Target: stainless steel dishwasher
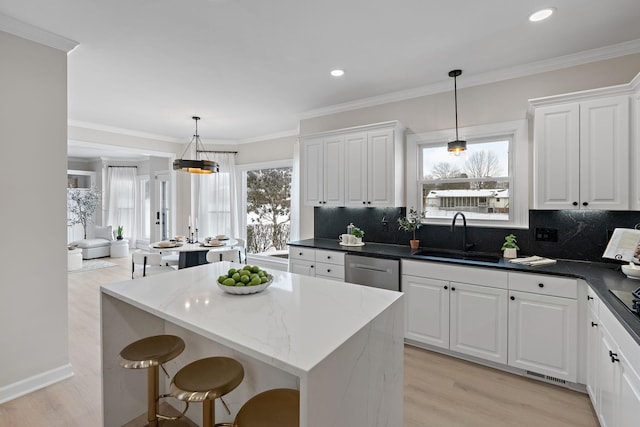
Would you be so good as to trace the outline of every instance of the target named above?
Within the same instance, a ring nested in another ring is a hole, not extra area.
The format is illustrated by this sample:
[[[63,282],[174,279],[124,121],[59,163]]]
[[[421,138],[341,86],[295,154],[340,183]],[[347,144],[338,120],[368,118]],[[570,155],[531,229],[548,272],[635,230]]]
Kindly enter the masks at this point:
[[[396,291],[400,291],[400,265],[399,260],[395,260],[346,254],[345,257],[345,281],[362,285],[392,290]]]

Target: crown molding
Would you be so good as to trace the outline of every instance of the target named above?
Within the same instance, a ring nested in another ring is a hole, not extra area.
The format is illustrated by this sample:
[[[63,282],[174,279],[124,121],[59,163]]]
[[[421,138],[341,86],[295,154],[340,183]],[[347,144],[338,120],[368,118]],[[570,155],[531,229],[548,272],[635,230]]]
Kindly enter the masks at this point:
[[[112,133],[142,138],[174,143],[184,143],[189,142],[182,139],[156,134],[138,131],[130,129],[122,128],[89,122],[68,119],[68,126]]]
[[[28,40],[61,50],[69,54],[80,44],[76,41],[72,40],[19,20],[4,14],[0,13],[0,30]]]
[[[530,63],[514,67],[510,67],[465,77],[464,81],[458,83],[458,88],[472,87],[490,83],[537,74],[589,63],[623,56],[640,52],[640,39],[585,51],[550,59]],[[312,110],[303,113],[298,116],[299,120],[308,119],[363,108],[430,95],[447,91],[451,89],[450,80],[433,84],[344,103]]]
[[[235,143],[239,145],[272,140],[294,136],[297,137],[299,133],[298,128],[295,129],[287,130],[271,134],[255,137],[239,140]]]

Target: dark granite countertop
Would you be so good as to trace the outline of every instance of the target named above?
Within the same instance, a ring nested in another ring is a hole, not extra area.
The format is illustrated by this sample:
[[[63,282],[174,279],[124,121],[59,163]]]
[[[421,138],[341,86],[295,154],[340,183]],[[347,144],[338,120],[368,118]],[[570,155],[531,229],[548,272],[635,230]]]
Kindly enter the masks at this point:
[[[629,311],[609,290],[613,289],[631,291],[640,286],[640,281],[627,278],[622,272],[617,264],[587,262],[568,260],[558,260],[556,264],[532,267],[510,263],[501,258],[498,262],[486,262],[431,256],[416,255],[407,245],[397,245],[374,243],[367,243],[363,246],[357,247],[348,247],[340,245],[338,241],[329,239],[308,239],[288,243],[293,246],[339,251],[351,254],[392,259],[406,259],[448,263],[452,264],[501,269],[513,271],[571,277],[584,279],[640,346],[640,318]]]

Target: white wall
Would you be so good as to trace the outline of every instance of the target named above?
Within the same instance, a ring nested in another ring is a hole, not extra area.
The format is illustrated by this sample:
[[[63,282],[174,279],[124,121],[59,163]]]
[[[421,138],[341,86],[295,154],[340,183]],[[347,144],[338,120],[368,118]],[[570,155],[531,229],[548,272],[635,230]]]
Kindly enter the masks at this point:
[[[41,45],[0,31],[0,141],[3,159],[0,175],[0,223],[3,229],[3,239],[7,244],[0,245],[0,258],[2,266],[0,285],[0,403],[71,374],[68,353],[66,214],[67,126],[67,59],[66,52]]]
[[[458,89],[458,109],[459,127],[503,122],[526,119],[529,99],[628,83],[640,72],[640,54],[625,56],[488,84]],[[407,134],[454,128],[455,124],[453,92],[441,93],[303,120],[300,123],[300,135],[394,120],[398,120],[407,126]],[[313,236],[313,208],[301,206],[301,238]],[[465,73],[458,80],[459,87],[464,84]],[[528,169],[532,170],[531,160]]]

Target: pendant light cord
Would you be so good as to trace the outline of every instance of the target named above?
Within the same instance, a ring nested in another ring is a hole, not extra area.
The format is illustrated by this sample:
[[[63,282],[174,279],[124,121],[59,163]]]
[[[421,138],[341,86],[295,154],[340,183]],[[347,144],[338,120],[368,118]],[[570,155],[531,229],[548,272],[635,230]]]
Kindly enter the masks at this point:
[[[459,139],[458,134],[458,121],[457,100],[457,77],[458,76],[454,75],[454,97],[455,113],[455,117],[456,137],[456,141],[460,140]]]
[[[204,146],[199,138],[198,129],[198,122],[201,118],[197,116],[193,116],[192,118],[195,122],[195,133],[193,137],[185,149],[181,156],[181,159],[184,159],[184,156],[187,152],[192,143],[195,141],[195,159],[199,161],[199,153],[205,153],[205,157],[209,160],[206,149],[204,151]],[[202,149],[199,150],[198,143],[200,143]]]

